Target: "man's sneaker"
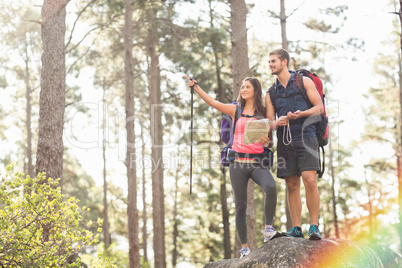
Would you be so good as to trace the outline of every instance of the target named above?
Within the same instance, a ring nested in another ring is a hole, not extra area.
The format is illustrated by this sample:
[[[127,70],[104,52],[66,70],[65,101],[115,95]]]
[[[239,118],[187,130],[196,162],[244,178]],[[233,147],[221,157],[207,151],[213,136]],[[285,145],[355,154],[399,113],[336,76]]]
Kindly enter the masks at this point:
[[[304,235],[300,227],[294,227],[283,234],[287,235],[285,236],[299,238],[304,238]]]
[[[242,247],[240,251],[239,249],[240,254],[240,258],[241,258],[249,254],[250,254],[250,249],[247,247]]]
[[[273,226],[269,225],[267,225],[263,233],[264,237],[264,243],[270,240],[270,238],[274,236],[275,235],[277,231],[276,230]]]
[[[321,240],[321,235],[319,229],[317,225],[311,225],[309,229],[308,236],[309,236],[309,240]]]

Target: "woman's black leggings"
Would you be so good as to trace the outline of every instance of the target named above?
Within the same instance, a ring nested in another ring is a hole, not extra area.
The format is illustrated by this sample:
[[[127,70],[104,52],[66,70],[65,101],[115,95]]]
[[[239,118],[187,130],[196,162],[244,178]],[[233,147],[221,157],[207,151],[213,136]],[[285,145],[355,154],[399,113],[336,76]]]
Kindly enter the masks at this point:
[[[276,184],[271,172],[266,168],[262,168],[255,163],[246,163],[234,161],[230,163],[230,178],[234,195],[235,205],[235,213],[236,225],[240,240],[242,244],[247,243],[247,229],[246,220],[247,198],[247,187],[249,178],[253,179],[258,185],[264,189],[265,195],[264,211],[265,217],[265,224],[272,225],[274,215],[277,201]]]

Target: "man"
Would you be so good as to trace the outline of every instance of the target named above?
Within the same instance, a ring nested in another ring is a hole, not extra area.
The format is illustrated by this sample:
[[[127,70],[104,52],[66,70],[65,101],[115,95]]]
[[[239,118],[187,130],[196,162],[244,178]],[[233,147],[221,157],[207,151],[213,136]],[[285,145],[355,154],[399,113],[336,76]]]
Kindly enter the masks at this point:
[[[296,85],[296,72],[288,70],[290,57],[288,52],[284,49],[278,49],[269,53],[269,66],[272,74],[277,76],[276,82],[270,90],[276,90],[275,103],[272,103],[270,94],[266,94],[266,100],[267,116],[271,121],[272,130],[277,130],[277,154],[278,160],[277,177],[285,179],[287,187],[289,208],[293,224],[293,228],[284,233],[286,236],[304,238],[304,235],[301,229],[301,214],[302,208],[300,190],[301,182],[300,175],[302,179],[305,189],[307,206],[310,216],[310,228],[308,234],[310,240],[320,240],[321,236],[318,228],[319,208],[319,194],[316,177],[317,172],[320,168],[319,161],[318,141],[315,132],[315,125],[309,124],[306,120],[309,116],[319,115],[323,109],[322,101],[318,93],[312,80],[307,77],[303,77],[303,83],[312,107],[305,101],[299,89]],[[275,112],[278,118],[275,121]]]

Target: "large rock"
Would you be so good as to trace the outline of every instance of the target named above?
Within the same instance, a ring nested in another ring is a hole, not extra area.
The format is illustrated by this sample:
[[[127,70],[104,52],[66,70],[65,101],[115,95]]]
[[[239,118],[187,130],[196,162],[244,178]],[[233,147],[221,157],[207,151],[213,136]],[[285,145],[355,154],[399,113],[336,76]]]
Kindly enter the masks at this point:
[[[224,267],[237,268],[375,268],[398,268],[402,267],[402,257],[397,253],[384,246],[381,246],[356,242],[333,238],[329,238],[318,241],[311,241],[306,239],[282,237],[279,237],[268,242],[259,248],[243,258],[239,259],[222,260],[214,263],[208,263],[203,268],[220,268]]]

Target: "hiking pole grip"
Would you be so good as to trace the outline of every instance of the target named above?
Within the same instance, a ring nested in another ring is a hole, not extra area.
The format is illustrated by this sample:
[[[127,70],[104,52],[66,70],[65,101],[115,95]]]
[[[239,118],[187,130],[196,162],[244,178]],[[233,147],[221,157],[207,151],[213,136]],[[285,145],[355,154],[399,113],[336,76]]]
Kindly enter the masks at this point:
[[[194,85],[190,87],[191,89],[192,99],[191,100],[191,104],[193,104],[193,99],[194,89]],[[192,81],[195,79],[191,78],[189,79]],[[196,81],[195,84],[198,84]]]

